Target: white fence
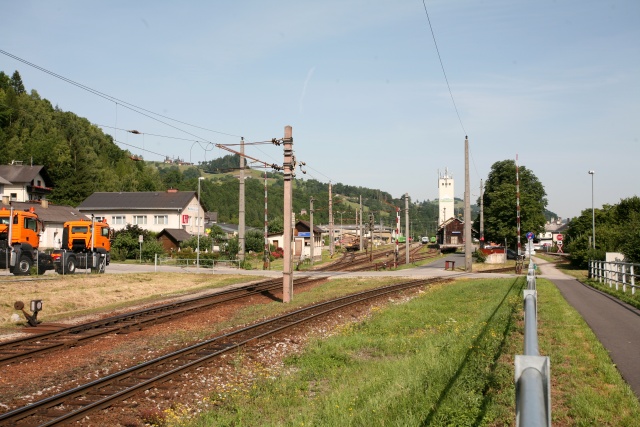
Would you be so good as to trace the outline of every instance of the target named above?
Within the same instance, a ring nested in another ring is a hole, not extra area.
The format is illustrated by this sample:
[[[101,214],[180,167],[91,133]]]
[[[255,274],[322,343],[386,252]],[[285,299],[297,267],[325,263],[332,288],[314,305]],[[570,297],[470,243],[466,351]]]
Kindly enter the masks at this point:
[[[626,292],[629,287],[633,296],[638,286],[636,284],[636,278],[638,277],[635,272],[640,270],[640,265],[631,263],[621,262],[613,262],[589,260],[589,277],[612,288],[615,286],[616,291],[622,288],[622,292]]]

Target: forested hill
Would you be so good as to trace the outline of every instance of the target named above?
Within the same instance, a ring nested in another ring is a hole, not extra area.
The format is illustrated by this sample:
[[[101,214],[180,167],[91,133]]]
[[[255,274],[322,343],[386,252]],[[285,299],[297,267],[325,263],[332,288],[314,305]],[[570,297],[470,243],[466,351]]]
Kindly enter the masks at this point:
[[[114,143],[112,137],[103,133],[97,126],[71,112],[65,112],[52,105],[50,101],[41,98],[35,89],[27,92],[18,72],[14,72],[11,77],[0,71],[0,148],[0,164],[7,164],[14,160],[22,161],[26,164],[44,165],[51,179],[54,189],[50,200],[59,204],[77,205],[95,191],[149,191],[160,190],[164,188],[162,181],[156,169],[130,159],[128,152],[121,149]]]
[[[163,191],[171,187],[186,191],[196,190],[198,177],[203,175],[207,178],[202,184],[202,200],[206,209],[219,212],[219,221],[238,223],[238,190],[237,167],[239,163],[236,155],[230,155],[202,164],[198,167],[168,166],[161,163],[135,161],[129,152],[118,147],[110,136],[84,118],[53,106],[49,100],[41,98],[35,89],[27,91],[18,71],[10,76],[0,70],[0,164],[7,164],[15,160],[28,164],[44,165],[52,181],[53,191],[50,200],[54,203],[76,206],[92,193],[98,191]],[[333,185],[333,207],[336,226],[341,218],[344,224],[354,223],[360,195],[362,196],[366,223],[371,213],[376,224],[395,225],[395,205],[404,208],[404,201],[383,191],[337,183]],[[328,224],[328,184],[311,179],[294,181],[294,211],[299,219],[309,220],[309,204],[311,196],[315,198],[314,223]],[[252,178],[246,180],[246,221],[249,226],[262,227],[264,223],[264,188],[261,171],[247,171]],[[425,201],[411,204],[410,219],[417,235],[434,234],[437,215],[437,203]],[[269,222],[282,223],[283,201],[283,183],[281,174],[268,172]]]

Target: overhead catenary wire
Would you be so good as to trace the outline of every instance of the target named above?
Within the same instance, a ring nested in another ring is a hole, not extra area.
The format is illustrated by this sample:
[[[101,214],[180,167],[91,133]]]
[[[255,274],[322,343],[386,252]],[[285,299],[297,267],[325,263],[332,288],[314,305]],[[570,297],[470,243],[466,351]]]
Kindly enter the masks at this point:
[[[202,127],[163,115],[135,105],[94,89],[51,71],[45,68],[17,56],[0,49],[0,53],[16,60],[36,69],[68,83],[118,105],[119,104],[137,113],[171,127],[182,132],[201,139],[205,139],[191,133],[178,127],[165,122],[155,117],[151,116],[152,115],[176,122],[184,125],[211,132],[223,135],[237,137],[242,136]]]
[[[188,141],[212,143],[217,146],[220,144],[215,144],[207,139],[159,119],[158,117],[184,125],[222,135],[241,138],[241,135],[234,134],[211,129],[195,125],[163,115],[141,107],[100,91],[92,88],[49,70],[45,68],[4,50],[0,49],[0,53],[72,85],[115,104],[116,110],[116,121],[115,126],[99,126],[112,128],[115,130],[124,130],[117,127],[117,107],[119,105],[150,119],[170,127],[198,139],[181,139]],[[115,135],[114,142],[141,150],[145,152],[164,157],[171,157],[164,154],[158,153],[126,143],[117,139],[117,135]],[[244,143],[247,145],[271,144],[274,140]],[[161,137],[180,139],[178,138],[159,135],[153,135]],[[330,178],[321,173],[325,177]]]
[[[449,93],[461,127],[464,133],[464,135],[468,135],[466,131],[464,126],[456,104],[447,76],[445,69],[439,49],[437,43],[435,35],[430,19],[426,5],[426,1],[423,0],[423,5],[430,29],[437,54]]]
[[[468,134],[465,128],[463,123],[452,92],[442,59],[438,46],[433,28],[430,19],[426,5],[426,0],[423,0],[422,2],[428,22],[430,30],[439,61],[448,90],[458,119],[462,130],[464,133],[466,138]],[[469,154],[478,178],[480,178],[480,174],[478,172],[476,164],[470,149],[469,150]]]

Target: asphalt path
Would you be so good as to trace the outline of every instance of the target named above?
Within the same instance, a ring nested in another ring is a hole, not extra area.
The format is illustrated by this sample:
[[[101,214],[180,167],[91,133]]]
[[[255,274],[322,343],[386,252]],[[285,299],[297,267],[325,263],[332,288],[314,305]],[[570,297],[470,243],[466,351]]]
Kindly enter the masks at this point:
[[[640,399],[640,310],[623,302],[609,295],[586,285],[558,270],[553,263],[534,257],[534,261],[540,269],[542,274],[538,276],[549,280],[555,284],[567,302],[578,311],[609,353],[612,360],[625,380]]]

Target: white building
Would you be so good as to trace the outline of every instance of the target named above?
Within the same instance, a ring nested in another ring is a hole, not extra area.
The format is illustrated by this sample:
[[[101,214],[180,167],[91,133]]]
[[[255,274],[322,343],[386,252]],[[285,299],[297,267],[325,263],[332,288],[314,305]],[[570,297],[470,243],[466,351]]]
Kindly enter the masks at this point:
[[[25,166],[18,162],[13,161],[11,165],[0,165],[0,194],[4,203],[15,202],[24,202],[34,200],[44,200],[52,191],[49,184],[49,178],[43,166],[35,165]]]
[[[438,184],[439,202],[439,209],[438,226],[441,226],[444,222],[453,217],[455,217],[454,181],[452,176],[448,173],[448,169],[446,167],[443,174],[439,174]]]
[[[116,231],[126,228],[127,224],[136,225],[143,229],[157,233],[166,228],[171,229],[182,229],[193,235],[204,232],[204,209],[198,201],[196,191],[186,191],[168,190],[155,192],[98,192],[94,193],[81,203],[77,209],[87,216],[93,214],[96,220],[106,219],[111,228]]]

